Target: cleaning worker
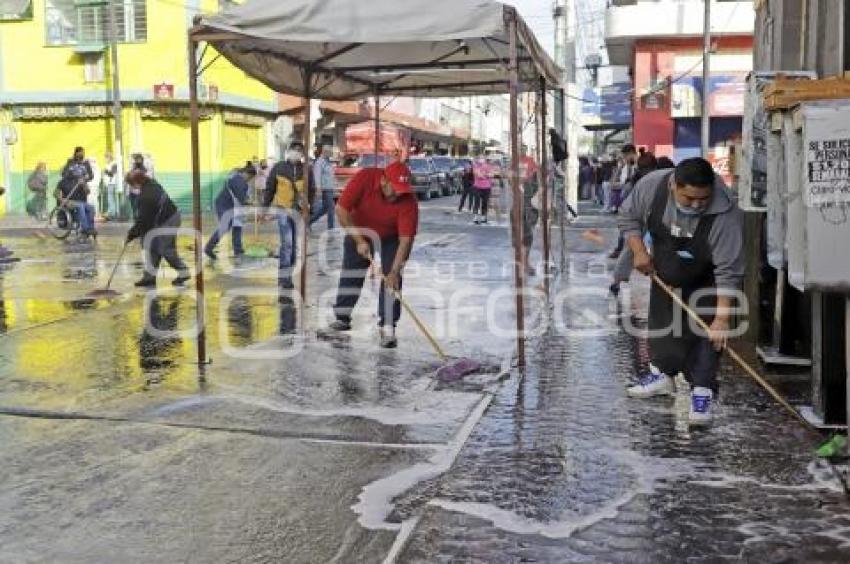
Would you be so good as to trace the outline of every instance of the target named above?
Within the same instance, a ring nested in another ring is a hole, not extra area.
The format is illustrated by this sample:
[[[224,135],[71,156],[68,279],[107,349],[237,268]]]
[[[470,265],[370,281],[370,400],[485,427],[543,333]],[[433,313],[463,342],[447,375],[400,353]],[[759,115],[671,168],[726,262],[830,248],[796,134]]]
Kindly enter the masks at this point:
[[[257,172],[252,162],[248,161],[244,166],[231,174],[226,181],[223,188],[216,198],[214,204],[219,226],[211,236],[204,249],[205,254],[212,260],[216,260],[217,256],[215,250],[220,240],[227,232],[231,230],[233,253],[238,260],[244,253],[242,242],[242,234],[243,220],[241,208],[247,205],[250,197],[252,184]]]
[[[632,253],[635,269],[645,274],[654,273],[669,286],[680,291],[685,303],[703,314],[710,328],[708,335],[691,321],[656,283],[651,288],[648,320],[650,359],[649,372],[640,378],[639,383],[627,389],[629,397],[640,398],[671,394],[675,389],[673,377],[682,372],[692,386],[689,419],[690,425],[709,425],[712,419],[712,403],[718,392],[717,374],[720,351],[725,347],[730,325],[731,307],[742,283],[745,269],[743,250],[743,213],[709,162],[701,158],[684,159],[674,170],[657,170],[646,175],[637,184],[621,210],[619,226]],[[652,255],[643,240],[643,232],[648,232],[652,241]]]
[[[145,260],[145,271],[141,279],[134,284],[138,287],[152,287],[156,285],[156,275],[162,258],[179,273],[173,282],[173,286],[182,286],[190,279],[188,267],[177,254],[176,245],[176,231],[182,222],[180,212],[160,184],[148,176],[144,170],[135,169],[126,175],[126,183],[131,193],[137,198],[137,218],[126,236],[126,244],[138,238],[142,240]],[[164,229],[161,233],[150,233],[156,229]]]
[[[336,319],[329,327],[338,331],[351,330],[351,314],[357,302],[374,254],[379,252],[384,276],[379,295],[378,313],[381,347],[392,348],[397,346],[395,327],[400,317],[400,304],[393,294],[402,288],[402,272],[411,252],[418,227],[418,202],[410,182],[411,173],[406,165],[397,161],[384,168],[367,168],[360,171],[349,181],[338,202],[337,211],[341,226],[346,229],[347,235],[344,240],[342,269],[334,312]]]
[[[296,261],[296,226],[302,206],[308,205],[307,194],[313,178],[304,162],[303,144],[293,143],[286,152],[285,159],[275,164],[269,174],[264,195],[263,207],[269,210],[269,215],[277,220],[280,239],[278,285],[285,290],[294,288],[292,278],[292,269]]]

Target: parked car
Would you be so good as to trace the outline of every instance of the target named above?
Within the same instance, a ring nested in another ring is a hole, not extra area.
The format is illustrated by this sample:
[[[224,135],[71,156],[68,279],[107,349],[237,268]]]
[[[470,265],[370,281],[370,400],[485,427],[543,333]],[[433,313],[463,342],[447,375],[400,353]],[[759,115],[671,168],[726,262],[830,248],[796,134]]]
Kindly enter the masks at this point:
[[[446,196],[456,192],[458,187],[457,178],[454,169],[454,161],[451,157],[445,156],[434,156],[432,158],[435,166],[440,174],[440,182],[442,194]]]
[[[335,171],[337,196],[343,190],[349,180],[358,172],[363,168],[368,168],[377,166],[382,168],[388,165],[390,161],[390,157],[386,155],[379,155],[377,161],[374,154],[345,154],[336,167]]]
[[[411,172],[411,182],[420,200],[430,200],[432,196],[439,196],[441,193],[441,186],[439,178],[439,174],[431,158],[427,157],[411,157],[406,163]]]

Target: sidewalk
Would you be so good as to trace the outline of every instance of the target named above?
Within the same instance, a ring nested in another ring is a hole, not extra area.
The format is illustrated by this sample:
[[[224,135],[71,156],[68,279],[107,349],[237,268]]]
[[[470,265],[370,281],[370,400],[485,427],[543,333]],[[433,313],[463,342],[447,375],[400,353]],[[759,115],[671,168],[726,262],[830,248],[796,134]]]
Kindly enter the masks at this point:
[[[599,249],[580,239],[581,227],[568,232],[572,269],[555,287],[563,296],[568,324],[535,340],[526,374],[517,374],[500,390],[449,472],[410,491],[398,503],[398,518],[414,518],[417,524],[400,561],[565,562],[846,562],[850,551],[850,520],[843,491],[825,467],[819,466],[793,421],[735,366],[723,365],[722,398],[713,428],[682,433],[672,399],[630,400],[624,392],[647,361],[645,343],[628,335],[617,326],[625,316],[645,325],[648,283],[637,276],[617,304],[607,293],[607,283],[600,270],[610,249]],[[613,218],[584,217],[581,224],[609,226],[601,232],[614,241]]]

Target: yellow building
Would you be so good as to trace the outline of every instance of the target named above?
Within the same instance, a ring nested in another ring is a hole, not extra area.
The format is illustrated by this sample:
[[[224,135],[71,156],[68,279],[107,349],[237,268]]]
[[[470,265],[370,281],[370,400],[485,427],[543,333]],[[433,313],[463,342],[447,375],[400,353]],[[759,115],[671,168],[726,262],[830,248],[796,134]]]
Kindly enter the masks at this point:
[[[0,0],[0,184],[8,187],[0,211],[21,212],[28,197],[26,178],[40,160],[47,162],[52,186],[59,180],[59,171],[78,144],[102,166],[105,152],[113,148],[112,92],[108,6],[106,0]],[[226,0],[114,0],[125,161],[131,152],[150,155],[157,178],[181,206],[187,208],[190,196],[190,145],[189,140],[187,31],[195,14],[215,12],[230,3]],[[272,153],[271,132],[277,109],[275,94],[209,50],[201,64],[205,69],[201,81],[202,115],[201,132],[203,199],[207,208],[224,175],[253,157],[264,157]]]

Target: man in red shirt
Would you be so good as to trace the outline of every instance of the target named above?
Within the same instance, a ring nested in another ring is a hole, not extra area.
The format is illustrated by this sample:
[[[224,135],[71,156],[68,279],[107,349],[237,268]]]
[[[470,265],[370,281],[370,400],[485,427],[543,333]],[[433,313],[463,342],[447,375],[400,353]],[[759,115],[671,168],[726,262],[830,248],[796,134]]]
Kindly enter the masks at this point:
[[[384,169],[376,168],[363,169],[349,181],[337,204],[337,212],[341,225],[348,231],[344,242],[342,270],[334,312],[336,319],[331,325],[332,330],[345,331],[351,329],[351,313],[357,302],[376,247],[381,256],[381,264],[384,276],[379,296],[378,314],[382,348],[396,347],[395,327],[400,317],[400,304],[392,293],[401,290],[401,273],[410,254],[418,226],[418,202],[410,182],[410,172],[406,165],[395,161]]]

